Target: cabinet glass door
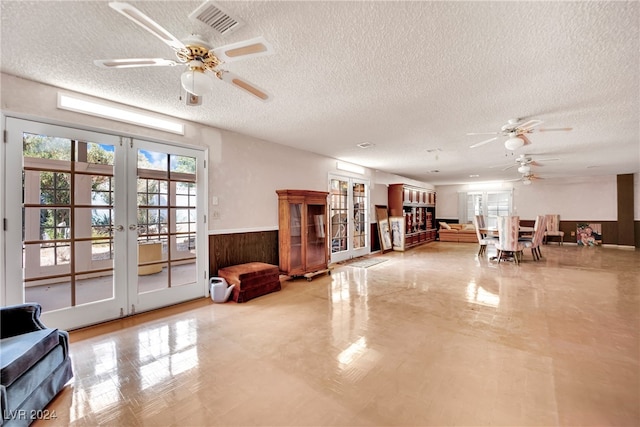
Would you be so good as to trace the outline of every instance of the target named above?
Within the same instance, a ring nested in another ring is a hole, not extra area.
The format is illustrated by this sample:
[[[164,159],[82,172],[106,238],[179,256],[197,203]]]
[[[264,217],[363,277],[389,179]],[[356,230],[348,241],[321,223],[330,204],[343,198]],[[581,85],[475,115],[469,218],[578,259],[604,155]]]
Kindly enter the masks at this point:
[[[317,267],[324,267],[326,264],[326,243],[325,216],[325,205],[308,204],[307,209],[306,234],[307,238],[306,257],[306,264],[307,270]]]
[[[302,226],[301,222],[302,216],[302,203],[290,203],[290,222],[289,226],[290,232],[290,270],[294,271],[299,269],[303,270],[302,255]]]

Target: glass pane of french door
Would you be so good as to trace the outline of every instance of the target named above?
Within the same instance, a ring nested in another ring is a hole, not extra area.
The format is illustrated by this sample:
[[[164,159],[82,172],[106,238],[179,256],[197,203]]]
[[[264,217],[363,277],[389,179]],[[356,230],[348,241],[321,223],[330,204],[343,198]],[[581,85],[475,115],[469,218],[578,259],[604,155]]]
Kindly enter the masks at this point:
[[[369,230],[367,210],[368,203],[367,198],[365,184],[357,182],[352,182],[353,214],[353,227],[354,231],[353,236],[353,249],[360,249],[368,246],[368,240]]]
[[[118,196],[116,173],[117,163],[123,160],[118,137],[15,119],[7,118],[8,143],[6,173],[7,182],[17,182],[19,187],[7,192],[7,215],[12,224],[20,223],[21,227],[9,227],[7,231],[7,265],[20,265],[21,269],[12,269],[8,276],[7,303],[33,301],[42,304],[44,320],[49,319],[55,327],[75,327],[117,317],[124,306],[124,292],[116,277],[121,275],[121,282],[126,277],[116,272],[115,267],[119,249],[124,247],[125,241],[114,234],[114,227],[118,206],[124,199]]]
[[[131,250],[136,256],[136,269],[130,273],[130,282],[137,284],[130,294],[138,311],[190,299],[204,295],[206,277],[197,271],[204,271],[198,257],[202,243],[198,237],[204,232],[199,210],[204,204],[204,192],[200,190],[203,173],[203,152],[195,150],[146,141],[133,140],[133,148],[135,155],[130,163],[135,163],[136,180],[131,182],[136,188],[131,190],[132,204],[136,207],[135,218],[130,219],[128,228],[132,231]]]
[[[347,181],[339,179],[330,179],[330,224],[331,246],[332,261],[335,258],[334,254],[345,252],[348,250],[348,185]]]

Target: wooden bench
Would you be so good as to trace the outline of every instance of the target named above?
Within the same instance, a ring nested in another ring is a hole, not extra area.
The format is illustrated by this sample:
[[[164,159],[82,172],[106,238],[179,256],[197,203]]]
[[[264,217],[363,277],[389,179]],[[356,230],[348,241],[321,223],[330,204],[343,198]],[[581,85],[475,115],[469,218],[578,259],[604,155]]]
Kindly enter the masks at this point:
[[[232,294],[232,299],[238,303],[246,302],[252,299],[272,292],[276,292],[281,290],[281,284],[279,278],[279,266],[258,262],[249,263],[225,267],[218,270],[218,276],[224,278],[229,285],[235,285]]]

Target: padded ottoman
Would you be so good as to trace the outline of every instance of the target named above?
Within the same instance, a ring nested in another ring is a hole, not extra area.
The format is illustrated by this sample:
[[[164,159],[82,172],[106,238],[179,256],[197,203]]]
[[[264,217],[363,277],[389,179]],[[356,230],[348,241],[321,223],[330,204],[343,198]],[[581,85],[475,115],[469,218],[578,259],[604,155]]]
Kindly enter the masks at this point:
[[[263,295],[281,290],[281,286],[279,278],[279,266],[258,262],[249,263],[226,267],[218,270],[218,276],[225,279],[229,285],[235,285],[232,292],[232,299],[238,303],[242,303]]]

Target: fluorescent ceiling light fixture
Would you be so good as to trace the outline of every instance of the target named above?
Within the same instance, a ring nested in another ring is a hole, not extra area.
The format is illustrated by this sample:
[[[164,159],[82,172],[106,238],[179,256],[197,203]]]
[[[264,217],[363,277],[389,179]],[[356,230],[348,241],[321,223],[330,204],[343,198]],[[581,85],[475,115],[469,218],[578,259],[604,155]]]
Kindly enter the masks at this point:
[[[366,172],[365,171],[364,167],[357,165],[346,163],[337,160],[336,167],[339,171],[340,170],[356,173],[360,174],[364,174]]]
[[[184,135],[184,125],[176,122],[136,112],[132,110],[109,106],[95,101],[91,101],[74,97],[66,94],[58,93],[58,97],[57,108],[85,114],[143,126],[170,132],[177,134]]]

